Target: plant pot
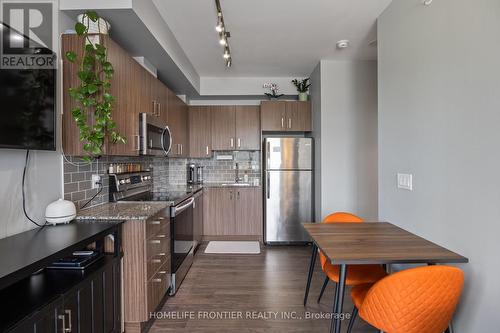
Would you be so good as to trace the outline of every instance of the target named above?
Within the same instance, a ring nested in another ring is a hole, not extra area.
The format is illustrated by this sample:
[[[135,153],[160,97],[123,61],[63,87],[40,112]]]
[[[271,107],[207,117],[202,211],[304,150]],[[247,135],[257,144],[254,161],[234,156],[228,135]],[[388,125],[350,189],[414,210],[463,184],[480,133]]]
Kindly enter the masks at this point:
[[[308,99],[308,94],[306,92],[302,92],[298,94],[298,100],[301,101],[307,101]]]

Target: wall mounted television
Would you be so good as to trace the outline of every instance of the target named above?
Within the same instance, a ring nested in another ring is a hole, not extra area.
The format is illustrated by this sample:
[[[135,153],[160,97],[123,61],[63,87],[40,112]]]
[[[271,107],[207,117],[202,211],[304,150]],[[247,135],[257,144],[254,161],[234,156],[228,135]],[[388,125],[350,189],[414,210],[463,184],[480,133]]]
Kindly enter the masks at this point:
[[[0,148],[42,150],[56,150],[56,71],[55,66],[36,67],[24,66],[11,66],[16,61],[37,57],[53,58],[53,64],[56,64],[56,57],[53,51],[39,44],[38,45],[28,38],[0,21],[1,60],[0,65]],[[26,47],[8,51],[8,40],[14,38],[23,40]]]

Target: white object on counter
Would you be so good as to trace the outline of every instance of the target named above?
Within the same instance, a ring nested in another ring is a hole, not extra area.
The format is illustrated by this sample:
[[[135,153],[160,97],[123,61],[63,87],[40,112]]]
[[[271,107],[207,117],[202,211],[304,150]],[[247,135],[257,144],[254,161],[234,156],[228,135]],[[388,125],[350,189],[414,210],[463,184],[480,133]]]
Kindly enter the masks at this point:
[[[76,216],[76,208],[73,202],[66,200],[60,199],[51,203],[46,207],[45,216],[46,221],[50,224],[56,225],[62,223],[67,223],[73,220]]]
[[[259,186],[260,184],[260,179],[258,178],[254,178],[253,183],[254,186]]]

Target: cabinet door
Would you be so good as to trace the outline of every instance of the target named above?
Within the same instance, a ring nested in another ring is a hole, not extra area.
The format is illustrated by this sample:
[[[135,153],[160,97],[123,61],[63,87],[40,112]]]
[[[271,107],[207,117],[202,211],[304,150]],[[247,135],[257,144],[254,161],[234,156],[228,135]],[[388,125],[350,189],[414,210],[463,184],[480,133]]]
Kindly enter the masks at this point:
[[[235,235],[235,196],[236,194],[234,189],[213,187],[215,188],[206,188],[206,192],[204,192],[204,204],[203,234],[209,236]]]
[[[211,115],[210,108],[205,106],[191,106],[189,109],[189,156],[193,158],[207,158],[212,156],[211,129]]]
[[[260,140],[261,136],[260,125],[260,108],[257,106],[235,106],[236,120],[236,148],[239,150],[260,150]]]
[[[262,195],[260,186],[253,188],[246,188],[236,189],[235,220],[236,224],[235,229],[235,235],[262,235]]]
[[[117,44],[107,36],[103,36],[108,52],[108,60],[113,64],[114,70],[114,74],[112,79],[110,92],[115,98],[111,115],[116,124],[116,131],[123,135],[127,140],[125,144],[108,142],[107,155],[135,156],[139,154],[139,144],[138,140],[139,130],[139,108],[137,108],[137,102],[140,92],[140,87],[137,85],[141,75],[139,65]]]
[[[263,101],[261,104],[261,125],[262,131],[285,131],[286,129],[285,119],[286,107],[286,102],[282,101]]]
[[[184,102],[177,97],[173,92],[169,91],[168,106],[168,122],[172,135],[172,148],[169,157],[187,157],[189,152],[188,141],[188,112],[187,107]]]
[[[212,127],[212,150],[234,150],[236,146],[235,137],[235,108],[232,106],[217,106],[211,107]]]
[[[291,102],[286,102],[286,125],[287,131],[299,131],[303,132],[312,130],[311,121],[311,106],[310,102],[295,101]]]

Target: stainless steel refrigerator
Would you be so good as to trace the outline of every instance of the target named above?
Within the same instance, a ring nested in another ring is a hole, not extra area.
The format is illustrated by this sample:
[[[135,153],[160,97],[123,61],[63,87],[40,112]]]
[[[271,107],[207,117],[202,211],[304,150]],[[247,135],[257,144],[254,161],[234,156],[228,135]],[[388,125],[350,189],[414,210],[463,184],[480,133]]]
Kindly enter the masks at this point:
[[[309,237],[302,226],[302,223],[313,221],[314,204],[313,199],[313,140],[309,138],[302,138],[282,137],[280,138],[265,138],[264,143],[264,160],[265,214],[265,243],[270,244],[283,244],[302,243],[310,241]]]

